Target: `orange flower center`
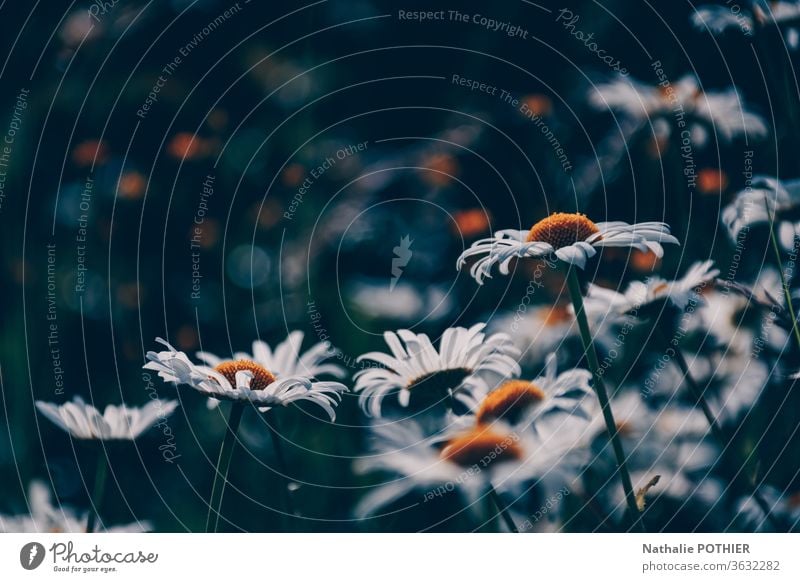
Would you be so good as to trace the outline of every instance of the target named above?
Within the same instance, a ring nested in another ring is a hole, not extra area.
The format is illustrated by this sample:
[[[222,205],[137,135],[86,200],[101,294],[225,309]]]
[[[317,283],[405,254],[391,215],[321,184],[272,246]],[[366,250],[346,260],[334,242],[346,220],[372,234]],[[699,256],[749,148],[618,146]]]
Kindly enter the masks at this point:
[[[224,362],[215,367],[214,370],[222,375],[230,382],[232,386],[236,386],[236,374],[241,371],[247,371],[251,372],[253,376],[250,385],[250,390],[263,390],[276,380],[275,376],[262,366],[250,360],[236,360]]]
[[[572,319],[571,313],[565,305],[559,305],[557,304],[548,311],[544,319],[544,325],[550,327],[556,326],[568,322]]]
[[[479,425],[469,432],[451,439],[439,454],[441,458],[457,464],[463,467],[471,467],[479,464],[483,469],[491,463],[522,459],[522,448],[517,444],[518,436],[499,434]]]
[[[599,232],[598,226],[584,215],[579,213],[555,213],[536,223],[531,229],[527,238],[527,242],[539,241],[549,243],[556,250],[586,239],[590,236]]]
[[[479,424],[502,418],[511,422],[515,422],[519,420],[523,413],[531,407],[545,400],[545,394],[543,390],[531,382],[523,380],[512,380],[504,383],[484,398],[480,405],[475,418]]]

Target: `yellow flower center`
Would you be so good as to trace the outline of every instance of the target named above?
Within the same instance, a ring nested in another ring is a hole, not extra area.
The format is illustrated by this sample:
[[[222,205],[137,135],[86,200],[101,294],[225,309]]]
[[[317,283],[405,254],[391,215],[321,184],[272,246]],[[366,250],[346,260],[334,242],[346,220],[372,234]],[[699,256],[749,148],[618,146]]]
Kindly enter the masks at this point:
[[[556,250],[573,244],[577,242],[586,240],[590,236],[599,232],[598,226],[584,215],[579,213],[555,213],[538,222],[531,228],[527,238],[527,242],[539,241],[549,243]]]
[[[487,395],[481,403],[476,414],[476,419],[479,424],[499,419],[506,420],[513,423],[519,420],[523,413],[531,407],[545,400],[545,394],[543,390],[531,382],[523,380],[512,380],[504,383],[497,389]]]
[[[251,372],[253,376],[250,385],[250,390],[263,390],[276,380],[275,376],[264,367],[250,360],[236,360],[224,362],[215,367],[214,370],[222,375],[230,382],[232,386],[236,386],[236,374],[241,371],[247,371]]]
[[[571,313],[566,306],[557,304],[551,308],[545,316],[543,324],[548,327],[554,327],[567,322],[571,321],[572,318]]]
[[[457,464],[463,467],[471,467],[479,464],[483,469],[491,463],[518,460],[522,458],[522,450],[517,443],[518,437],[496,433],[479,425],[471,431],[450,440],[440,453],[440,458]]]

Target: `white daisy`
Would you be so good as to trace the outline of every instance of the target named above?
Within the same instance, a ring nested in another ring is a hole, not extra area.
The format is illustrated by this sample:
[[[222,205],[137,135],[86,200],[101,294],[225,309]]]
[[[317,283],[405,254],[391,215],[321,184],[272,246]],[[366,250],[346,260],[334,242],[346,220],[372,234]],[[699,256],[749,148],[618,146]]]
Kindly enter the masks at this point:
[[[38,410],[48,419],[75,438],[89,440],[133,440],[150,428],[160,420],[170,415],[178,405],[178,401],[169,401],[153,400],[141,408],[135,407],[108,405],[102,415],[94,406],[84,402],[80,397],[76,396],[73,401],[59,405],[39,401],[35,403]]]
[[[573,336],[578,337],[578,328],[574,315],[566,305],[532,305],[522,303],[515,313],[504,313],[498,314],[491,318],[488,324],[490,332],[508,332],[517,348],[522,352],[521,357],[523,361],[533,364],[541,362],[548,354],[556,350],[569,338]]]
[[[459,391],[494,383],[521,372],[516,359],[519,354],[507,334],[495,334],[487,337],[483,331],[485,324],[481,323],[468,328],[459,327],[446,329],[442,336],[439,349],[435,348],[427,335],[414,333],[408,330],[384,333],[384,338],[392,353],[370,352],[359,357],[358,361],[373,361],[382,367],[362,370],[355,375],[355,391],[360,392],[359,403],[366,414],[379,417],[383,398],[389,394],[396,392],[400,406],[407,407],[413,394],[433,403]]]
[[[558,375],[556,354],[549,354],[546,360],[544,375],[530,381],[517,379],[507,381],[491,391],[487,386],[480,386],[464,392],[455,396],[473,413],[478,424],[486,424],[501,420],[515,426],[522,424],[534,426],[539,418],[556,413],[576,414],[589,419],[589,406],[585,397],[591,393],[591,373],[583,369],[571,369]]]
[[[340,400],[340,393],[347,390],[343,384],[337,382],[317,381],[296,372],[303,370],[314,370],[319,373],[332,371],[334,367],[318,365],[317,346],[307,353],[308,358],[297,360],[296,339],[284,343],[272,354],[266,344],[254,343],[254,357],[263,362],[273,362],[284,370],[294,371],[296,375],[278,376],[257,361],[249,359],[222,360],[208,353],[200,353],[199,357],[206,363],[220,362],[214,366],[194,364],[184,353],[177,350],[163,339],[157,338],[157,342],[167,347],[166,351],[147,353],[148,362],[144,368],[156,371],[164,381],[188,385],[210,399],[209,407],[214,407],[222,400],[251,403],[264,412],[276,406],[285,406],[302,401],[310,401],[325,410],[331,420],[335,420],[334,408]]]
[[[662,305],[666,300],[681,310],[685,309],[691,300],[700,301],[698,290],[714,280],[719,274],[719,270],[714,267],[713,261],[708,261],[694,263],[680,279],[669,281],[659,277],[650,277],[645,281],[635,281],[630,283],[626,290],[622,293],[593,284],[589,285],[587,295],[584,301],[586,311],[594,318],[600,318],[609,315],[623,315],[633,311],[637,311],[655,304]]]
[[[645,500],[649,505],[660,496],[672,499],[682,504],[690,500],[709,507],[718,502],[722,489],[718,481],[708,476],[711,466],[717,461],[719,454],[717,448],[706,439],[709,430],[707,422],[700,411],[695,408],[673,405],[657,410],[650,409],[637,392],[627,391],[613,399],[613,403],[618,429],[628,455],[627,460],[635,492],[645,487],[656,475],[661,476],[658,482],[646,495]],[[609,484],[605,489],[605,498],[610,512],[620,518],[627,507],[623,493],[619,488]],[[606,463],[611,471],[616,464],[608,446],[604,446],[603,455],[596,458]],[[594,426],[597,433],[605,434],[605,425],[596,421]]]
[[[443,441],[442,437],[426,438],[416,422],[407,420],[373,428],[376,439],[373,454],[356,461],[355,468],[358,473],[384,471],[393,474],[393,478],[377,486],[360,501],[355,510],[356,516],[363,518],[377,514],[380,510],[414,492],[419,493],[422,502],[432,502],[446,492],[454,491],[464,500],[471,511],[480,511],[481,505],[477,502],[490,486],[513,494],[533,478],[546,490],[562,488],[573,479],[587,458],[586,442],[582,439],[585,423],[562,423],[557,434],[537,435],[530,431],[513,432],[507,425],[477,426],[470,430],[453,434]],[[412,499],[414,506],[420,502]]]
[[[748,12],[740,10],[734,11],[731,6],[706,5],[697,8],[691,19],[694,26],[701,29],[708,28],[712,34],[719,35],[730,29],[740,29],[745,35],[750,36],[771,23],[781,27],[800,17],[800,1],[786,1],[754,2],[752,12]],[[799,40],[796,26],[789,26],[783,31],[786,41],[790,48],[797,49]]]
[[[27,502],[29,507],[29,514],[9,516],[0,514],[0,533],[86,533],[88,515],[80,515],[68,507],[52,505],[50,489],[42,482],[34,479],[29,485]],[[129,524],[103,528],[103,531],[110,533],[139,533],[151,531],[153,527],[148,521],[142,521]]]
[[[755,138],[762,138],[768,134],[768,126],[760,116],[745,109],[739,91],[733,87],[720,91],[704,91],[698,79],[690,74],[665,87],[658,85],[649,85],[628,77],[620,77],[594,87],[588,101],[596,108],[618,110],[641,122],[656,121],[665,118],[670,119],[680,112],[691,118],[687,125],[697,145],[704,145],[705,124],[709,126],[728,142],[740,134]],[[662,125],[662,129],[672,133],[672,126]],[[695,129],[702,130],[699,134]]]
[[[490,272],[494,264],[499,264],[500,274],[508,275],[510,261],[515,258],[541,258],[553,255],[562,262],[584,268],[587,260],[596,254],[598,247],[630,247],[645,251],[651,251],[660,257],[664,255],[661,243],[679,244],[677,239],[670,235],[669,226],[660,222],[648,222],[631,225],[624,222],[602,222],[596,224],[582,214],[555,213],[533,225],[529,231],[519,230],[500,230],[492,237],[477,241],[458,258],[457,268],[461,268],[469,258],[480,255],[486,255],[474,263],[469,273],[481,285],[485,277],[491,277]]]
[[[216,367],[223,363],[238,360],[245,360],[252,361],[267,369],[278,378],[294,376],[300,376],[315,378],[325,374],[338,378],[343,378],[347,375],[344,367],[331,363],[323,363],[337,353],[331,346],[329,342],[319,342],[301,355],[300,351],[304,337],[304,331],[292,331],[285,340],[277,345],[273,351],[267,343],[261,340],[255,340],[252,344],[252,354],[241,352],[235,353],[232,359],[222,359],[208,352],[197,352],[196,357],[210,367]]]
[[[770,223],[773,219],[778,227],[777,234],[781,244],[786,250],[793,247],[795,237],[800,235],[800,221],[789,212],[796,209],[800,202],[800,180],[781,181],[767,176],[758,176],[753,178],[751,185],[739,192],[731,203],[723,211],[721,217],[733,242],[739,244],[739,236],[744,236],[752,225]]]

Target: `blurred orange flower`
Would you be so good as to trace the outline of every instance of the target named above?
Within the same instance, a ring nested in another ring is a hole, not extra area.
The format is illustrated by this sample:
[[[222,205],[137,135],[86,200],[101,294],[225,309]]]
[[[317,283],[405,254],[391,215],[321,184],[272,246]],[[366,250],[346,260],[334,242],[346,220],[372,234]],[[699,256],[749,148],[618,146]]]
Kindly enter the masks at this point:
[[[726,190],[729,182],[726,173],[720,169],[712,168],[707,168],[699,171],[697,175],[697,180],[698,190],[704,194],[720,194]]]
[[[78,166],[83,167],[87,167],[93,164],[103,164],[108,158],[108,152],[109,148],[105,142],[101,140],[87,140],[78,144],[72,151],[72,160]]]
[[[421,166],[428,170],[421,170],[421,176],[424,181],[433,186],[444,186],[450,183],[453,177],[458,176],[460,168],[458,162],[452,155],[444,153],[437,153],[429,156],[422,161]]]
[[[193,160],[205,157],[211,153],[212,149],[212,142],[197,135],[187,132],[180,132],[171,139],[167,147],[167,151],[169,155],[179,160]]]
[[[139,199],[144,193],[147,182],[144,176],[140,173],[136,171],[127,171],[121,176],[118,187],[118,192],[120,197],[126,199]]]
[[[476,208],[455,212],[454,215],[456,234],[459,234],[465,238],[471,238],[486,232],[489,228],[490,220],[486,210]]]

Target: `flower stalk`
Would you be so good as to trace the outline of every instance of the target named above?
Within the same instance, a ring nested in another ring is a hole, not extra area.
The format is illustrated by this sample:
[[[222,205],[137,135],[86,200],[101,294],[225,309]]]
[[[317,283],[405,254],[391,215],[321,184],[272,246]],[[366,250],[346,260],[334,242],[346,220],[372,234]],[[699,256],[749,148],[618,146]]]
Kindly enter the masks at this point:
[[[509,512],[507,507],[502,500],[490,482],[488,486],[488,495],[491,500],[497,509],[503,521],[508,529],[513,533],[520,533],[519,530]]]
[[[288,466],[281,441],[281,437],[278,425],[277,420],[273,411],[266,414],[265,418],[271,437],[273,449],[278,466],[277,472],[283,483],[282,487],[286,521],[288,521],[297,516],[292,492],[290,486],[290,482],[288,470]]]
[[[98,458],[95,477],[91,499],[91,507],[87,520],[86,533],[94,533],[98,519],[100,508],[104,494],[108,471],[108,463],[105,451],[100,451]]]
[[[626,455],[621,441],[613,414],[608,395],[602,376],[599,372],[600,365],[585,311],[582,292],[575,268],[569,267],[567,271],[567,281],[570,296],[575,313],[584,350],[589,362],[594,381],[593,387],[599,401],[608,434],[615,456],[622,484],[627,505],[636,529],[644,532],[644,527],[637,504],[630,474],[627,468]]]
[[[236,443],[238,430],[244,410],[244,405],[239,403],[233,403],[229,416],[225,436],[221,445],[214,478],[206,526],[206,533],[216,532],[220,516],[224,491],[226,484],[232,456]]]

